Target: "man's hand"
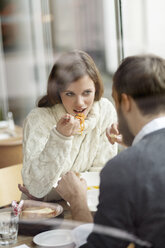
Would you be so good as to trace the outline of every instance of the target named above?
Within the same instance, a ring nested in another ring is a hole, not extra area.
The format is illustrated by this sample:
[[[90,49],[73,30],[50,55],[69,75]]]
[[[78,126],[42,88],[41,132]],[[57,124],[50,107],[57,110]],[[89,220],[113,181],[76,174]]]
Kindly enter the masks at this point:
[[[93,222],[93,219],[91,214],[88,208],[87,201],[87,185],[85,180],[81,178],[78,177],[75,172],[69,171],[71,172],[66,173],[58,183],[58,185],[56,188],[56,190],[61,196],[65,201],[69,202],[72,214],[72,217],[74,220],[86,222]]]
[[[64,200],[70,203],[70,205],[74,204],[76,198],[82,201],[87,201],[87,185],[85,180],[76,175],[76,173],[72,171],[69,172],[67,172],[58,183],[58,185],[56,188],[57,191],[61,196]]]
[[[56,128],[57,131],[63,135],[69,137],[80,132],[80,121],[73,116],[69,114],[67,114],[63,116],[58,122]]]
[[[123,145],[124,145],[122,139],[122,135],[120,135],[118,129],[118,125],[116,124],[112,124],[111,126],[106,129],[106,135],[108,139],[111,144],[114,144],[115,142],[120,144]]]

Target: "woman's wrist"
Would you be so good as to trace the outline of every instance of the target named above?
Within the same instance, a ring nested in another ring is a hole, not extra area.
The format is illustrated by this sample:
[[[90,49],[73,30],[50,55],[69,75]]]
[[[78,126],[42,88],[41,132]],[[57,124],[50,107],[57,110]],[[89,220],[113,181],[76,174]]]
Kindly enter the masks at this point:
[[[53,131],[55,132],[57,136],[63,139],[72,139],[72,136],[67,136],[63,134],[58,130],[56,126],[54,126]]]

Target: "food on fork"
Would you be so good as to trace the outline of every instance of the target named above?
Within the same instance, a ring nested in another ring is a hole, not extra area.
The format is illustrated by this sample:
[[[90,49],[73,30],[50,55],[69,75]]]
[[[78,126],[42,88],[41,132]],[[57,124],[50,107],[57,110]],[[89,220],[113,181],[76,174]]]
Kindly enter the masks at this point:
[[[112,134],[109,134],[110,137],[115,140],[116,139],[119,141],[117,142],[122,142],[122,135],[118,135],[114,134],[110,133]]]
[[[75,115],[75,119],[76,118],[80,120],[80,133],[82,134],[85,128],[85,120],[86,116],[82,113],[79,113]]]

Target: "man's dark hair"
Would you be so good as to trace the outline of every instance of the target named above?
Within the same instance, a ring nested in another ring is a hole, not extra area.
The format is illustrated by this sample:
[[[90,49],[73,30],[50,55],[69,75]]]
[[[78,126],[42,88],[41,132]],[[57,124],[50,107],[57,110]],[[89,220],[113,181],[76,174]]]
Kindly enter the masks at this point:
[[[114,88],[117,92],[119,101],[121,101],[121,94],[124,93],[130,96],[134,99],[142,114],[146,115],[151,114],[155,114],[159,113],[163,111],[165,112],[165,61],[163,58],[153,55],[142,55],[140,56],[132,56],[125,58],[119,67],[114,75],[113,80],[114,84]]]

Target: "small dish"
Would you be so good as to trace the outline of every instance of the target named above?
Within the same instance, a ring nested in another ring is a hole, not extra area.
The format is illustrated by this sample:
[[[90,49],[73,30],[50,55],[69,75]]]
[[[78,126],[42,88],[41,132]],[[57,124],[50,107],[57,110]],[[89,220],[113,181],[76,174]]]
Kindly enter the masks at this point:
[[[63,248],[64,247],[71,248],[75,247],[75,245],[72,234],[72,230],[62,229],[58,229],[56,230],[52,230],[44,232],[41,233],[37,235],[33,238],[33,242],[38,245],[40,246],[49,247]]]

